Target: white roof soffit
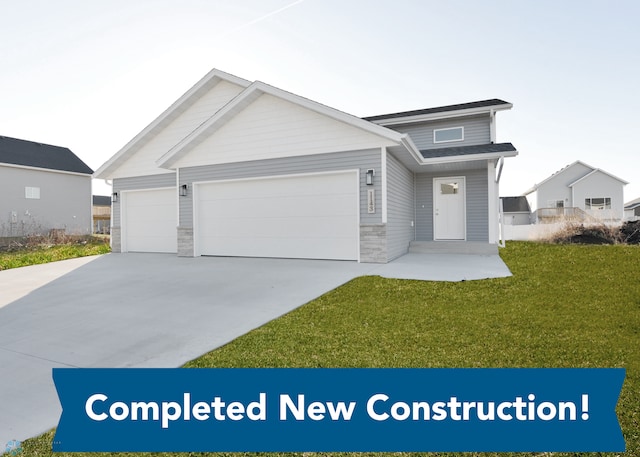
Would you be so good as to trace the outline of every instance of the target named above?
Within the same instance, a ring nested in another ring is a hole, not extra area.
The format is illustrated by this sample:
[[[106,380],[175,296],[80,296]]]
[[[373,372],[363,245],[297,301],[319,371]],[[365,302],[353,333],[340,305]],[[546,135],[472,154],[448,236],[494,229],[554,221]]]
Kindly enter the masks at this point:
[[[193,86],[168,108],[131,140],[95,172],[93,178],[109,179],[109,175],[143,146],[149,141],[153,134],[160,130],[187,109],[198,97],[202,90],[208,90],[219,82],[224,80],[246,88],[252,83],[249,81],[219,70],[213,69]]]
[[[262,95],[267,94],[277,97],[358,128],[404,146],[408,148],[418,161],[421,154],[407,135],[375,124],[311,100],[274,87],[257,80],[220,110],[155,162],[160,167],[170,169],[179,160],[195,147],[224,125]]]
[[[387,126],[401,124],[444,119],[458,117],[465,117],[494,112],[511,109],[513,106],[512,102],[506,104],[502,104],[490,106],[472,108],[450,111],[405,116],[403,117],[383,119],[372,121],[371,122],[381,125]]]
[[[518,155],[518,150],[513,151],[484,153],[460,155],[445,157],[437,157],[426,159],[423,158],[419,163],[422,165],[443,164],[449,163],[464,162],[482,160],[489,160],[502,158],[514,157]]]

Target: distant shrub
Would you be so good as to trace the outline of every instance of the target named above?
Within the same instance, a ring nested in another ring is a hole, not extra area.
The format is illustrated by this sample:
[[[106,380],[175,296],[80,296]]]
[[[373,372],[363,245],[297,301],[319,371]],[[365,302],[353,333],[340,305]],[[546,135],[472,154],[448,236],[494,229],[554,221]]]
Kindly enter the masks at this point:
[[[640,244],[640,220],[636,221],[629,221],[624,223],[620,230],[621,237],[623,242],[627,244]]]
[[[629,221],[620,226],[612,226],[604,224],[591,224],[567,223],[562,228],[551,235],[547,241],[558,244],[592,244],[601,245],[624,244],[640,244],[640,221]]]

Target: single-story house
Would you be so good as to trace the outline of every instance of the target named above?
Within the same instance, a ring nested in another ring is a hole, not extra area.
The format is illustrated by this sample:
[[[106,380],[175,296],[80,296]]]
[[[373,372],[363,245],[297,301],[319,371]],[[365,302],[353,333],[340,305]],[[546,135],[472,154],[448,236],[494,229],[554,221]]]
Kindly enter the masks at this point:
[[[495,115],[513,105],[497,99],[360,118],[258,81],[253,82],[213,69],[102,166],[94,176],[113,182],[112,251],[166,252],[184,256],[244,256],[349,260],[384,263],[407,253],[411,242],[435,243],[449,241],[496,247],[499,242],[499,213],[498,184],[504,158],[517,156],[517,149],[510,143],[496,143]]]
[[[566,217],[584,221],[622,221],[624,211],[623,188],[627,182],[601,169],[590,166],[580,161],[575,161],[529,189],[523,194],[532,198],[531,206],[536,208],[534,212],[534,222],[553,222]]]
[[[525,196],[516,196],[512,197],[501,197],[503,218],[503,223],[506,225],[526,225],[531,224],[531,209],[528,201]]]
[[[78,235],[90,234],[92,229],[92,169],[67,148],[19,139],[0,136],[0,225],[0,237],[14,237],[46,234],[53,230],[59,233]]]
[[[93,229],[93,233],[98,234],[110,234],[111,216],[111,196],[102,196],[94,195],[92,199]]]
[[[638,198],[626,203],[624,207],[624,220],[636,220],[640,219],[640,198]]]

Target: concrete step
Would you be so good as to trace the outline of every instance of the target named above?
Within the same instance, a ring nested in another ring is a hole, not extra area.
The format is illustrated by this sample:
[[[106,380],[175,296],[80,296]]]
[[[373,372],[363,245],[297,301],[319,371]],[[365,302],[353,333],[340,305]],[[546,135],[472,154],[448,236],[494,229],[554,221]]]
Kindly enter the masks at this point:
[[[458,254],[481,255],[498,255],[498,246],[495,244],[491,244],[484,242],[452,241],[414,241],[410,243],[409,252],[413,253],[436,254]]]

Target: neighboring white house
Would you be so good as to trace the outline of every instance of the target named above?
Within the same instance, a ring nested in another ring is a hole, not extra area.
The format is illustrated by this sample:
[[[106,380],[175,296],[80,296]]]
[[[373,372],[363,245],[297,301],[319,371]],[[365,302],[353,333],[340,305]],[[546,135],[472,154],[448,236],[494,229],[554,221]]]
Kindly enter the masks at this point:
[[[640,220],[640,198],[636,199],[626,203],[624,207],[624,220]]]
[[[205,255],[334,259],[385,263],[407,252],[411,242],[453,241],[468,246],[479,244],[496,251],[499,240],[499,216],[498,183],[503,159],[518,155],[512,143],[496,144],[495,117],[498,111],[511,109],[511,103],[496,99],[364,118],[356,117],[258,81],[252,82],[214,69],[97,170],[94,177],[113,181],[113,196],[111,237],[113,252],[167,252],[189,257]]]
[[[93,171],[71,151],[67,148],[18,139],[0,136],[0,237],[13,237],[47,233],[52,230],[69,234],[92,234],[92,210],[91,179]]]
[[[570,217],[578,220],[605,221],[622,221],[624,213],[623,187],[627,182],[601,169],[590,166],[580,161],[576,161],[562,169],[525,192],[534,211],[533,216],[534,222],[554,222],[560,219]]]

